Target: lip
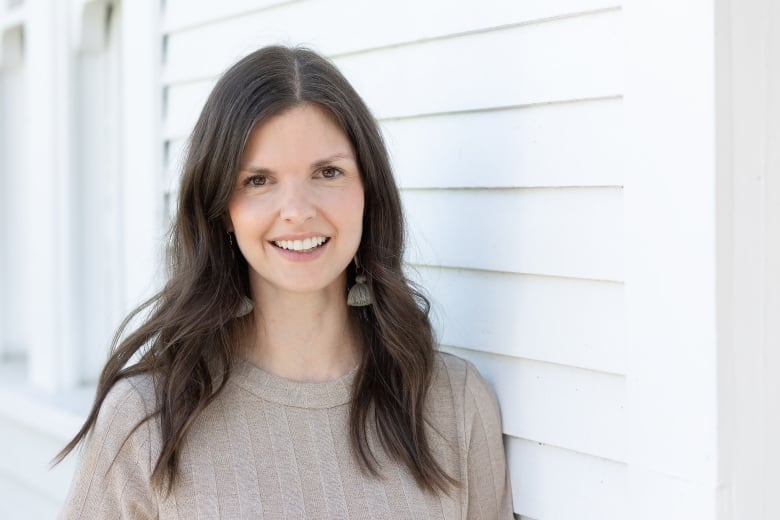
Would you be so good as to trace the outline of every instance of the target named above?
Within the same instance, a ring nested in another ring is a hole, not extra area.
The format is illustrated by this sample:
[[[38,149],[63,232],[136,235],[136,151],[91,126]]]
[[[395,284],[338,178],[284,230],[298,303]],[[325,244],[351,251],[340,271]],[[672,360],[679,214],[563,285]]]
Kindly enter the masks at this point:
[[[320,237],[331,238],[330,236],[324,233],[310,232],[312,233],[294,234],[290,234],[278,236],[273,238],[269,239],[270,242],[275,242],[285,240],[303,240],[309,238]]]

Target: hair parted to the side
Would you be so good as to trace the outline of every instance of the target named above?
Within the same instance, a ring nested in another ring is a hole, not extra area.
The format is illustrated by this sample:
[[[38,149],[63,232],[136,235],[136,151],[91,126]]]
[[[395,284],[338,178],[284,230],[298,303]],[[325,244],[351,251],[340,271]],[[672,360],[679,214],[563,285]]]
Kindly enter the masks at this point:
[[[368,276],[375,303],[367,307],[350,307],[351,317],[358,326],[363,344],[362,362],[354,385],[350,413],[350,435],[354,453],[363,470],[376,475],[379,470],[368,440],[369,424],[373,424],[382,448],[389,456],[405,464],[423,490],[445,492],[458,482],[444,471],[434,457],[425,432],[424,405],[434,366],[434,339],[428,315],[429,301],[403,274],[404,224],[399,196],[381,134],[365,103],[334,65],[309,49],[269,46],[252,53],[231,67],[215,85],[192,132],[180,187],[178,211],[172,227],[169,254],[169,281],[159,293],[133,311],[119,328],[112,346],[112,353],[100,377],[94,403],[82,428],[55,459],[58,463],[82,441],[95,424],[101,406],[112,387],[121,379],[144,373],[155,376],[158,409],[145,420],[159,420],[163,448],[152,473],[156,486],[170,490],[176,481],[181,443],[194,420],[222,389],[239,354],[239,340],[252,325],[252,316],[233,318],[249,290],[246,260],[227,239],[224,218],[239,170],[240,158],[251,131],[265,120],[300,104],[313,103],[327,110],[349,138],[355,152],[364,187],[365,207],[358,257]],[[150,311],[142,325],[124,337],[131,321],[145,311]],[[348,279],[354,280],[354,268],[350,265]]]

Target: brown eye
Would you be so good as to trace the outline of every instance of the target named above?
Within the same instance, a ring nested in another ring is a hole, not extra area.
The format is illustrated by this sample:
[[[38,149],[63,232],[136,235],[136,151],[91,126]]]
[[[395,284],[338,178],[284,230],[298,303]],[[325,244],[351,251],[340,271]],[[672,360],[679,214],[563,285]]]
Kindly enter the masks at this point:
[[[263,175],[254,175],[246,180],[246,184],[250,186],[265,186],[268,181],[267,177]]]
[[[321,174],[323,178],[326,178],[331,179],[336,177],[342,174],[342,171],[337,168],[332,167],[328,167],[321,170]]]

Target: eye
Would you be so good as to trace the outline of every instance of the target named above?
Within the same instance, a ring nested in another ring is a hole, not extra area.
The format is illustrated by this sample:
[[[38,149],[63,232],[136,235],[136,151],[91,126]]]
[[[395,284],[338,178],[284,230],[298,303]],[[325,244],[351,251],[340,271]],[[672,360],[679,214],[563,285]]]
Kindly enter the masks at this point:
[[[342,170],[334,167],[326,167],[319,171],[322,177],[327,179],[331,179],[343,174]]]
[[[264,186],[268,183],[268,178],[264,175],[257,174],[259,175],[254,175],[248,178],[244,181],[245,185],[257,187]]]

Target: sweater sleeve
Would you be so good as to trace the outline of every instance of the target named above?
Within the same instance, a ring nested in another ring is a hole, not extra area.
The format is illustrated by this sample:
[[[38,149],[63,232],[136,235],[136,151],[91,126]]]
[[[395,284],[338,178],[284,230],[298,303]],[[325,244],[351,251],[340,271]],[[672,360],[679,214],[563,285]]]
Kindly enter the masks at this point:
[[[467,452],[466,467],[468,483],[468,501],[467,516],[468,520],[507,519],[511,520],[513,516],[511,489],[504,449],[500,413],[497,400],[493,392],[474,366],[467,362],[465,392],[465,429]]]
[[[152,463],[150,421],[144,421],[140,426],[136,427],[148,414],[144,400],[132,381],[125,379],[117,383],[110,391],[102,405],[95,425],[82,447],[79,463],[60,517],[64,520],[109,518],[130,519],[157,519],[157,505],[150,479]]]

